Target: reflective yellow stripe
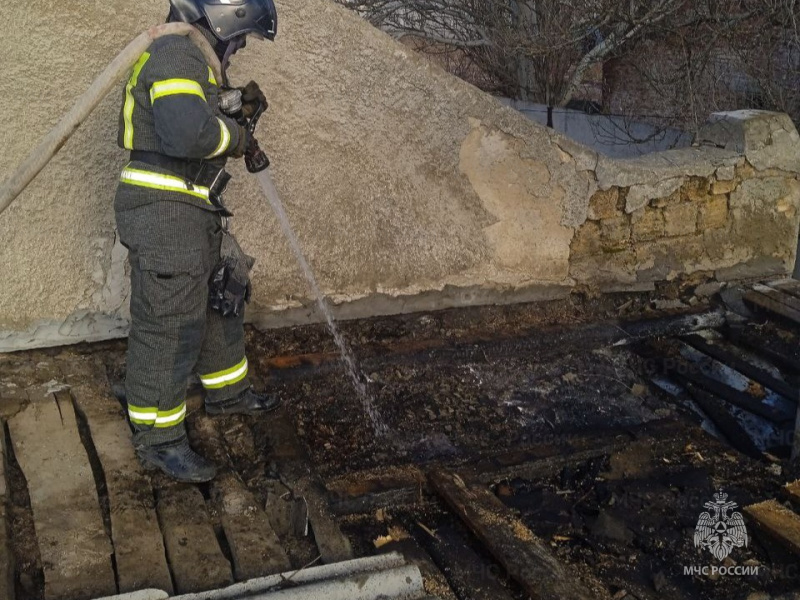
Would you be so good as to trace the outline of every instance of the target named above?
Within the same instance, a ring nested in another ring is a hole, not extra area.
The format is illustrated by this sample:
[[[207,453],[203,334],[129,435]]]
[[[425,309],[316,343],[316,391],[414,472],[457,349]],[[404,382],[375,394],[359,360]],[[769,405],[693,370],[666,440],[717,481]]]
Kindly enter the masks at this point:
[[[133,69],[132,74],[126,87],[126,97],[123,111],[124,123],[124,135],[123,137],[124,147],[129,150],[133,150],[133,145],[134,129],[132,120],[135,103],[133,95],[133,90],[138,83],[138,79],[142,70],[150,57],[149,53],[145,52],[138,60]]]
[[[209,77],[208,81],[213,85],[218,85],[218,83],[214,75],[212,68],[209,65],[208,69],[209,73]]]
[[[184,401],[181,405],[174,409],[167,411],[159,411],[156,407],[148,408],[142,408],[129,405],[128,410],[130,421],[134,424],[155,426],[157,428],[163,428],[172,427],[180,424],[185,420],[186,412],[186,405]]]
[[[231,139],[231,135],[226,125],[223,120],[218,118],[221,131],[219,144],[213,153],[205,158],[214,158],[220,156],[228,150]]]
[[[182,405],[170,411],[159,411],[158,416],[155,421],[155,428],[164,428],[173,427],[180,424],[185,420],[186,412],[186,405],[184,401]]]
[[[200,84],[192,80],[184,79],[170,79],[153,83],[150,90],[151,103],[153,103],[158,99],[168,96],[175,95],[195,95],[201,97],[205,102],[206,98],[204,92]]]
[[[151,425],[155,423],[158,411],[155,407],[150,408],[138,407],[132,405],[128,405],[128,412],[131,423],[146,425]]]
[[[241,381],[247,376],[249,368],[247,358],[245,358],[235,366],[225,370],[210,374],[200,376],[201,383],[205,389],[220,389],[237,383]]]
[[[182,193],[203,199],[208,204],[212,204],[209,198],[210,193],[209,188],[195,185],[190,188],[187,182],[177,177],[136,169],[129,166],[122,171],[120,179],[121,183],[152,189],[177,192]]]

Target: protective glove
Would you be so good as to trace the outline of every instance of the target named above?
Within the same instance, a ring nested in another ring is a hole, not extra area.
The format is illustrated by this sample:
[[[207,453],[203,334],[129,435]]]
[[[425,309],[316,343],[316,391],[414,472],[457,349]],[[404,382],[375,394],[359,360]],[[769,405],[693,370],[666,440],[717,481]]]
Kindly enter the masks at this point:
[[[245,154],[252,144],[252,135],[250,134],[249,129],[243,126],[239,126],[239,139],[237,145],[229,152],[229,156],[233,158],[242,158]]]
[[[265,110],[268,106],[268,102],[266,96],[255,81],[250,81],[244,88],[240,88],[242,92],[242,113],[245,118],[250,119],[256,112],[261,104]]]

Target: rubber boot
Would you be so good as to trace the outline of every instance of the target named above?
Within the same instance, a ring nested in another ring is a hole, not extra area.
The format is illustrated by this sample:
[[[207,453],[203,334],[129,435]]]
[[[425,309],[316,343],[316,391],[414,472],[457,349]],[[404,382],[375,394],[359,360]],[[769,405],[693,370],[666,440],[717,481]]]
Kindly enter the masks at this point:
[[[191,483],[204,483],[212,480],[216,474],[216,467],[209,461],[192,450],[187,440],[185,439],[179,442],[155,446],[140,446],[136,448],[136,452],[143,465],[147,468],[160,470],[177,481]]]
[[[217,404],[206,404],[206,413],[212,416],[240,414],[245,415],[252,415],[263,414],[276,410],[282,403],[276,396],[262,393],[256,393],[252,388],[248,388],[233,399],[229,401]]]

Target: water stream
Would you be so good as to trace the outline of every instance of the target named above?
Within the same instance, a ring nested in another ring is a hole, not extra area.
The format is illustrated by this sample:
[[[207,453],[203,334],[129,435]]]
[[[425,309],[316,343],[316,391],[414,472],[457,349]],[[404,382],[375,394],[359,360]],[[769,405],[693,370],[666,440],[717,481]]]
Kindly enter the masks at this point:
[[[375,432],[376,436],[385,436],[388,432],[388,427],[377,410],[374,399],[364,380],[352,351],[335,322],[332,312],[311,268],[306,259],[299,241],[291,225],[271,176],[268,170],[255,174],[263,190],[279,221],[281,227],[287,238],[321,312],[324,316],[328,327],[341,354],[343,363],[366,413],[370,420]]]

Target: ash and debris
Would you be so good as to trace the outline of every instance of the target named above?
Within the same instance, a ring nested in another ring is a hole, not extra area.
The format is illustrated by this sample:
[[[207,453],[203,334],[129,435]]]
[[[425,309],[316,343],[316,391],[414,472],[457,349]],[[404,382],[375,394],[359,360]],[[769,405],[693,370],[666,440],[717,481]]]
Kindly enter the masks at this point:
[[[391,353],[392,347],[424,348],[431,340],[455,347],[476,340],[534,335],[537,328],[572,328],[601,321],[655,317],[667,309],[685,309],[700,302],[676,287],[662,290],[658,301],[645,294],[583,298],[574,294],[569,300],[532,305],[473,308],[341,323],[342,332],[370,370],[364,374],[392,434],[376,439],[343,370],[337,367],[286,374],[267,372],[262,366],[272,357],[332,353],[336,349],[322,324],[264,332],[248,329],[248,352],[259,380],[283,398],[299,436],[323,481],[357,481],[365,472],[401,474],[431,464],[455,464],[490,453],[562,442],[570,436],[630,427],[657,420],[684,420],[687,435],[642,447],[635,442],[625,451],[564,468],[538,479],[509,478],[494,482],[493,491],[576,574],[589,574],[607,586],[602,598],[754,599],[761,592],[777,595],[800,590],[799,574],[787,567],[797,563],[754,533],[749,546],[731,558],[738,564],[763,566],[757,578],[714,578],[683,575],[683,567],[711,563],[693,544],[693,530],[704,503],[722,486],[740,506],[781,495],[781,486],[800,475],[785,463],[770,464],[745,458],[698,428],[698,418],[653,384],[642,360],[629,347],[572,347],[542,360],[524,354],[499,357],[470,353],[467,362],[445,353],[436,360],[414,360],[414,352],[397,359]],[[453,552],[452,540],[513,598],[524,598],[517,585],[503,574],[486,550],[442,504],[428,496],[422,502],[340,517],[340,523],[359,555],[375,553],[374,541],[390,535],[398,523],[440,564]],[[25,386],[62,382],[70,375],[62,370],[77,355],[102,357],[113,383],[124,379],[124,341],[0,356],[0,409],[5,419],[26,405]],[[287,491],[273,475],[269,417],[255,421],[228,416],[219,423],[236,473],[263,504]],[[39,589],[41,573],[34,547],[16,537],[31,531],[24,494],[12,495],[12,538],[19,567],[17,589],[27,598],[26,588]],[[750,329],[777,350],[797,353],[797,337],[752,323]],[[295,564],[313,558],[313,546],[300,543],[288,549]]]

